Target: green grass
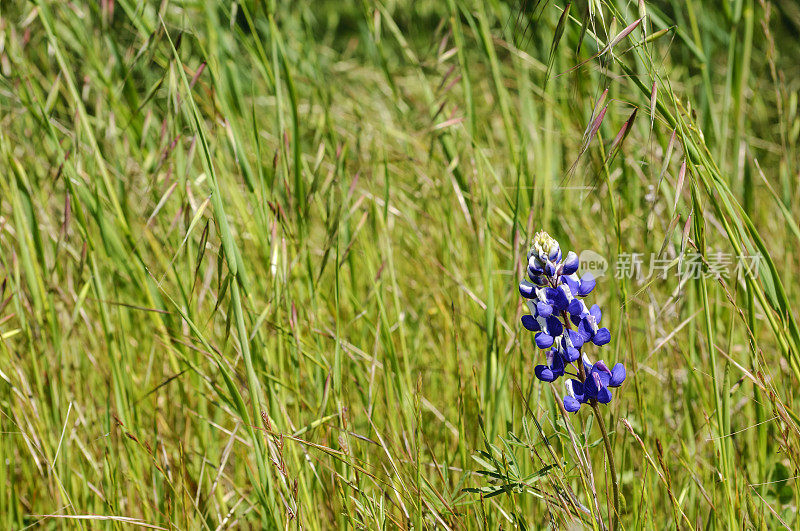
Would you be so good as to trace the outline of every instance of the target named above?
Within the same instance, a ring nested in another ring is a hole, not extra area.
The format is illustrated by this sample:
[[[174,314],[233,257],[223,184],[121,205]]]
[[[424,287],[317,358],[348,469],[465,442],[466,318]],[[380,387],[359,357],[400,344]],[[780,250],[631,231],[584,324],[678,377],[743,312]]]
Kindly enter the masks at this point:
[[[3,2],[0,12],[0,528],[156,528],[461,529],[611,528],[615,519],[610,475],[599,424],[607,426],[621,491],[619,522],[624,529],[800,527],[800,398],[800,331],[797,318],[800,229],[798,80],[800,11],[787,0],[679,1],[500,2],[479,0],[231,2],[166,1],[64,2]],[[544,384],[532,376],[543,357],[518,321],[524,309],[518,290],[530,236],[544,228],[567,249],[598,251],[612,266],[594,291],[613,341],[588,355],[626,363],[629,378],[597,419],[588,408],[568,417],[558,405],[564,383]],[[718,253],[762,256],[758,273],[694,278],[677,271],[695,251],[709,267]],[[652,253],[671,266],[665,278],[616,278],[613,266],[630,253],[642,253],[646,275]]]

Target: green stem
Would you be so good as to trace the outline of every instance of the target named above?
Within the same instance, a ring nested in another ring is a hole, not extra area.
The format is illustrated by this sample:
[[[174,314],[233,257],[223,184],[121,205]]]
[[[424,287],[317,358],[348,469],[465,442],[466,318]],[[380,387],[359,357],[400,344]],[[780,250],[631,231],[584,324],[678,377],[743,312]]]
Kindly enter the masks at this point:
[[[590,404],[593,410],[601,432],[608,460],[613,489],[614,501],[614,513],[612,521],[612,530],[616,531],[619,526],[620,503],[619,502],[619,487],[612,447],[605,424],[599,410],[596,400],[591,400]]]

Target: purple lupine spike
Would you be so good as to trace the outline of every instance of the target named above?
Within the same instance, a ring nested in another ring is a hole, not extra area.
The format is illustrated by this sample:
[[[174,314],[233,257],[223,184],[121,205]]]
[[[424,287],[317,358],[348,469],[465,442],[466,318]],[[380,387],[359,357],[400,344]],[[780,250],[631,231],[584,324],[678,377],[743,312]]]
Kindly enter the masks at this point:
[[[579,277],[580,260],[576,252],[570,251],[563,255],[559,243],[545,232],[539,232],[533,237],[532,244],[527,256],[527,272],[531,282],[524,280],[519,284],[519,292],[526,300],[530,314],[520,317],[523,327],[535,333],[534,338],[537,347],[546,351],[546,363],[536,366],[534,372],[537,378],[546,382],[552,382],[567,373],[567,366],[571,365],[580,378],[567,380],[567,394],[563,400],[565,411],[577,412],[583,403],[597,404],[610,402],[612,398],[611,388],[619,387],[627,377],[624,364],[618,363],[611,368],[602,360],[592,364],[582,351],[587,345],[602,346],[610,342],[611,336],[608,328],[599,326],[603,313],[597,304],[588,306],[582,299],[591,293],[597,284],[594,276],[588,272]]]

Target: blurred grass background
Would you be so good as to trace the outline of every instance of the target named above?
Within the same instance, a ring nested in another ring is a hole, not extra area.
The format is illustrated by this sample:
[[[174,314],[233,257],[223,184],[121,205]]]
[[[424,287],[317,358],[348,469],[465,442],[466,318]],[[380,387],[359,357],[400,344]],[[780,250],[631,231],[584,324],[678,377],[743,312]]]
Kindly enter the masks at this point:
[[[791,0],[503,2],[495,0],[224,2],[108,0],[85,2],[2,2],[0,21],[0,527],[212,529],[249,527],[323,529],[602,527],[611,523],[606,461],[588,411],[565,418],[551,387],[532,378],[542,358],[518,320],[524,309],[517,291],[530,235],[546,229],[567,249],[598,251],[612,265],[594,292],[613,340],[598,356],[628,366],[628,379],[606,411],[622,488],[621,522],[625,528],[798,528],[800,462],[798,288],[798,133],[800,9]],[[664,279],[615,278],[615,263],[642,252],[645,277],[652,253],[672,266]],[[721,279],[679,273],[679,259],[697,251],[708,263],[721,252],[735,260]],[[760,255],[758,275],[734,270],[736,255]]]

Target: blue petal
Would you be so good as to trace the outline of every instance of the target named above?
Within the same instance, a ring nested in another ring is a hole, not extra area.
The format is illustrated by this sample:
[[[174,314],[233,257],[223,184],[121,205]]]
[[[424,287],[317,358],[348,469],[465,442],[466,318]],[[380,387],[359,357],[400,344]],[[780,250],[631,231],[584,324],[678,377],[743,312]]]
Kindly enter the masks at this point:
[[[552,313],[553,309],[551,305],[547,303],[539,300],[536,304],[538,314],[545,318],[549,317]]]
[[[596,304],[595,304],[589,309],[590,315],[592,315],[595,319],[595,321],[598,325],[601,321],[602,317],[602,313],[600,307]]]
[[[523,315],[521,318],[521,322],[526,329],[533,332],[537,332],[540,330],[540,326],[537,320],[531,315]]]
[[[550,261],[556,262],[560,261],[561,256],[561,252],[560,247],[557,242],[551,249],[548,257]]]
[[[611,391],[608,388],[604,387],[598,391],[597,398],[598,402],[605,404],[610,402],[612,397]]]
[[[567,254],[563,264],[562,275],[570,275],[576,272],[579,266],[579,260],[578,256],[575,252],[571,251]]]
[[[553,361],[550,367],[554,375],[559,376],[564,374],[565,367],[565,363],[563,358],[557,351],[553,357]]]
[[[548,261],[546,265],[545,266],[545,272],[546,272],[548,276],[555,276],[556,270],[555,265],[551,262]]]
[[[570,290],[574,297],[578,294],[579,287],[580,285],[579,281],[563,274],[561,278],[562,283],[566,284],[570,289]]]
[[[622,384],[626,377],[626,369],[622,363],[617,363],[611,371],[611,378],[609,384],[610,387],[617,387]]]
[[[587,357],[584,355],[583,359],[582,359],[584,367],[585,373],[587,375],[591,374],[593,366],[587,361]]]
[[[599,381],[598,389],[608,386],[610,382],[611,376],[611,372],[605,365],[602,361],[598,361],[600,362],[595,363],[592,369],[591,374],[592,378]]]
[[[579,333],[574,330],[569,330],[568,333],[570,340],[575,348],[579,349],[583,346],[584,342],[583,337]]]
[[[593,370],[599,372],[603,372],[609,375],[610,377],[611,371],[608,367],[603,360],[598,360],[593,366]]]
[[[522,296],[526,298],[530,299],[535,297],[535,286],[529,282],[525,281],[519,282],[519,291]]]
[[[597,398],[598,392],[602,386],[598,374],[591,372],[587,377],[584,385],[586,398]]]
[[[530,273],[530,270],[529,272],[529,277],[530,279],[536,286],[543,287],[547,284],[547,282],[546,278],[540,275],[535,275]]]
[[[592,340],[595,345],[600,346],[604,345],[610,342],[611,337],[610,332],[607,328],[604,327],[599,329],[594,335]]]
[[[562,290],[558,288],[548,288],[546,292],[546,296],[548,300],[558,311],[564,311],[568,309],[569,302],[566,296]]]
[[[554,341],[553,337],[543,332],[538,332],[535,337],[535,341],[537,345],[540,349],[546,349],[551,347]]]
[[[566,347],[565,351],[565,360],[570,363],[577,361],[580,357],[580,352],[577,348],[571,347]]]
[[[594,333],[590,324],[587,319],[582,319],[578,327],[578,332],[581,336],[585,342],[586,342],[592,339],[594,335]]]
[[[591,273],[587,272],[583,276],[580,281],[580,285],[578,291],[578,296],[584,297],[590,293],[594,288],[596,284],[595,278]]]
[[[577,412],[581,408],[581,403],[573,397],[569,396],[564,396],[563,403],[565,410],[571,413]]]
[[[550,382],[555,381],[556,377],[553,372],[550,368],[544,365],[537,365],[535,368],[535,374],[538,379],[545,382]]]
[[[559,319],[553,315],[552,315],[548,317],[547,316],[546,321],[548,330],[548,334],[555,337],[561,335],[563,331],[563,326]]]
[[[583,383],[576,379],[570,379],[569,382],[572,388],[572,393],[578,401],[582,402],[586,402],[585,392],[585,387]]]
[[[571,315],[576,316],[580,315],[583,311],[583,306],[578,298],[573,298],[569,303],[567,310]]]

